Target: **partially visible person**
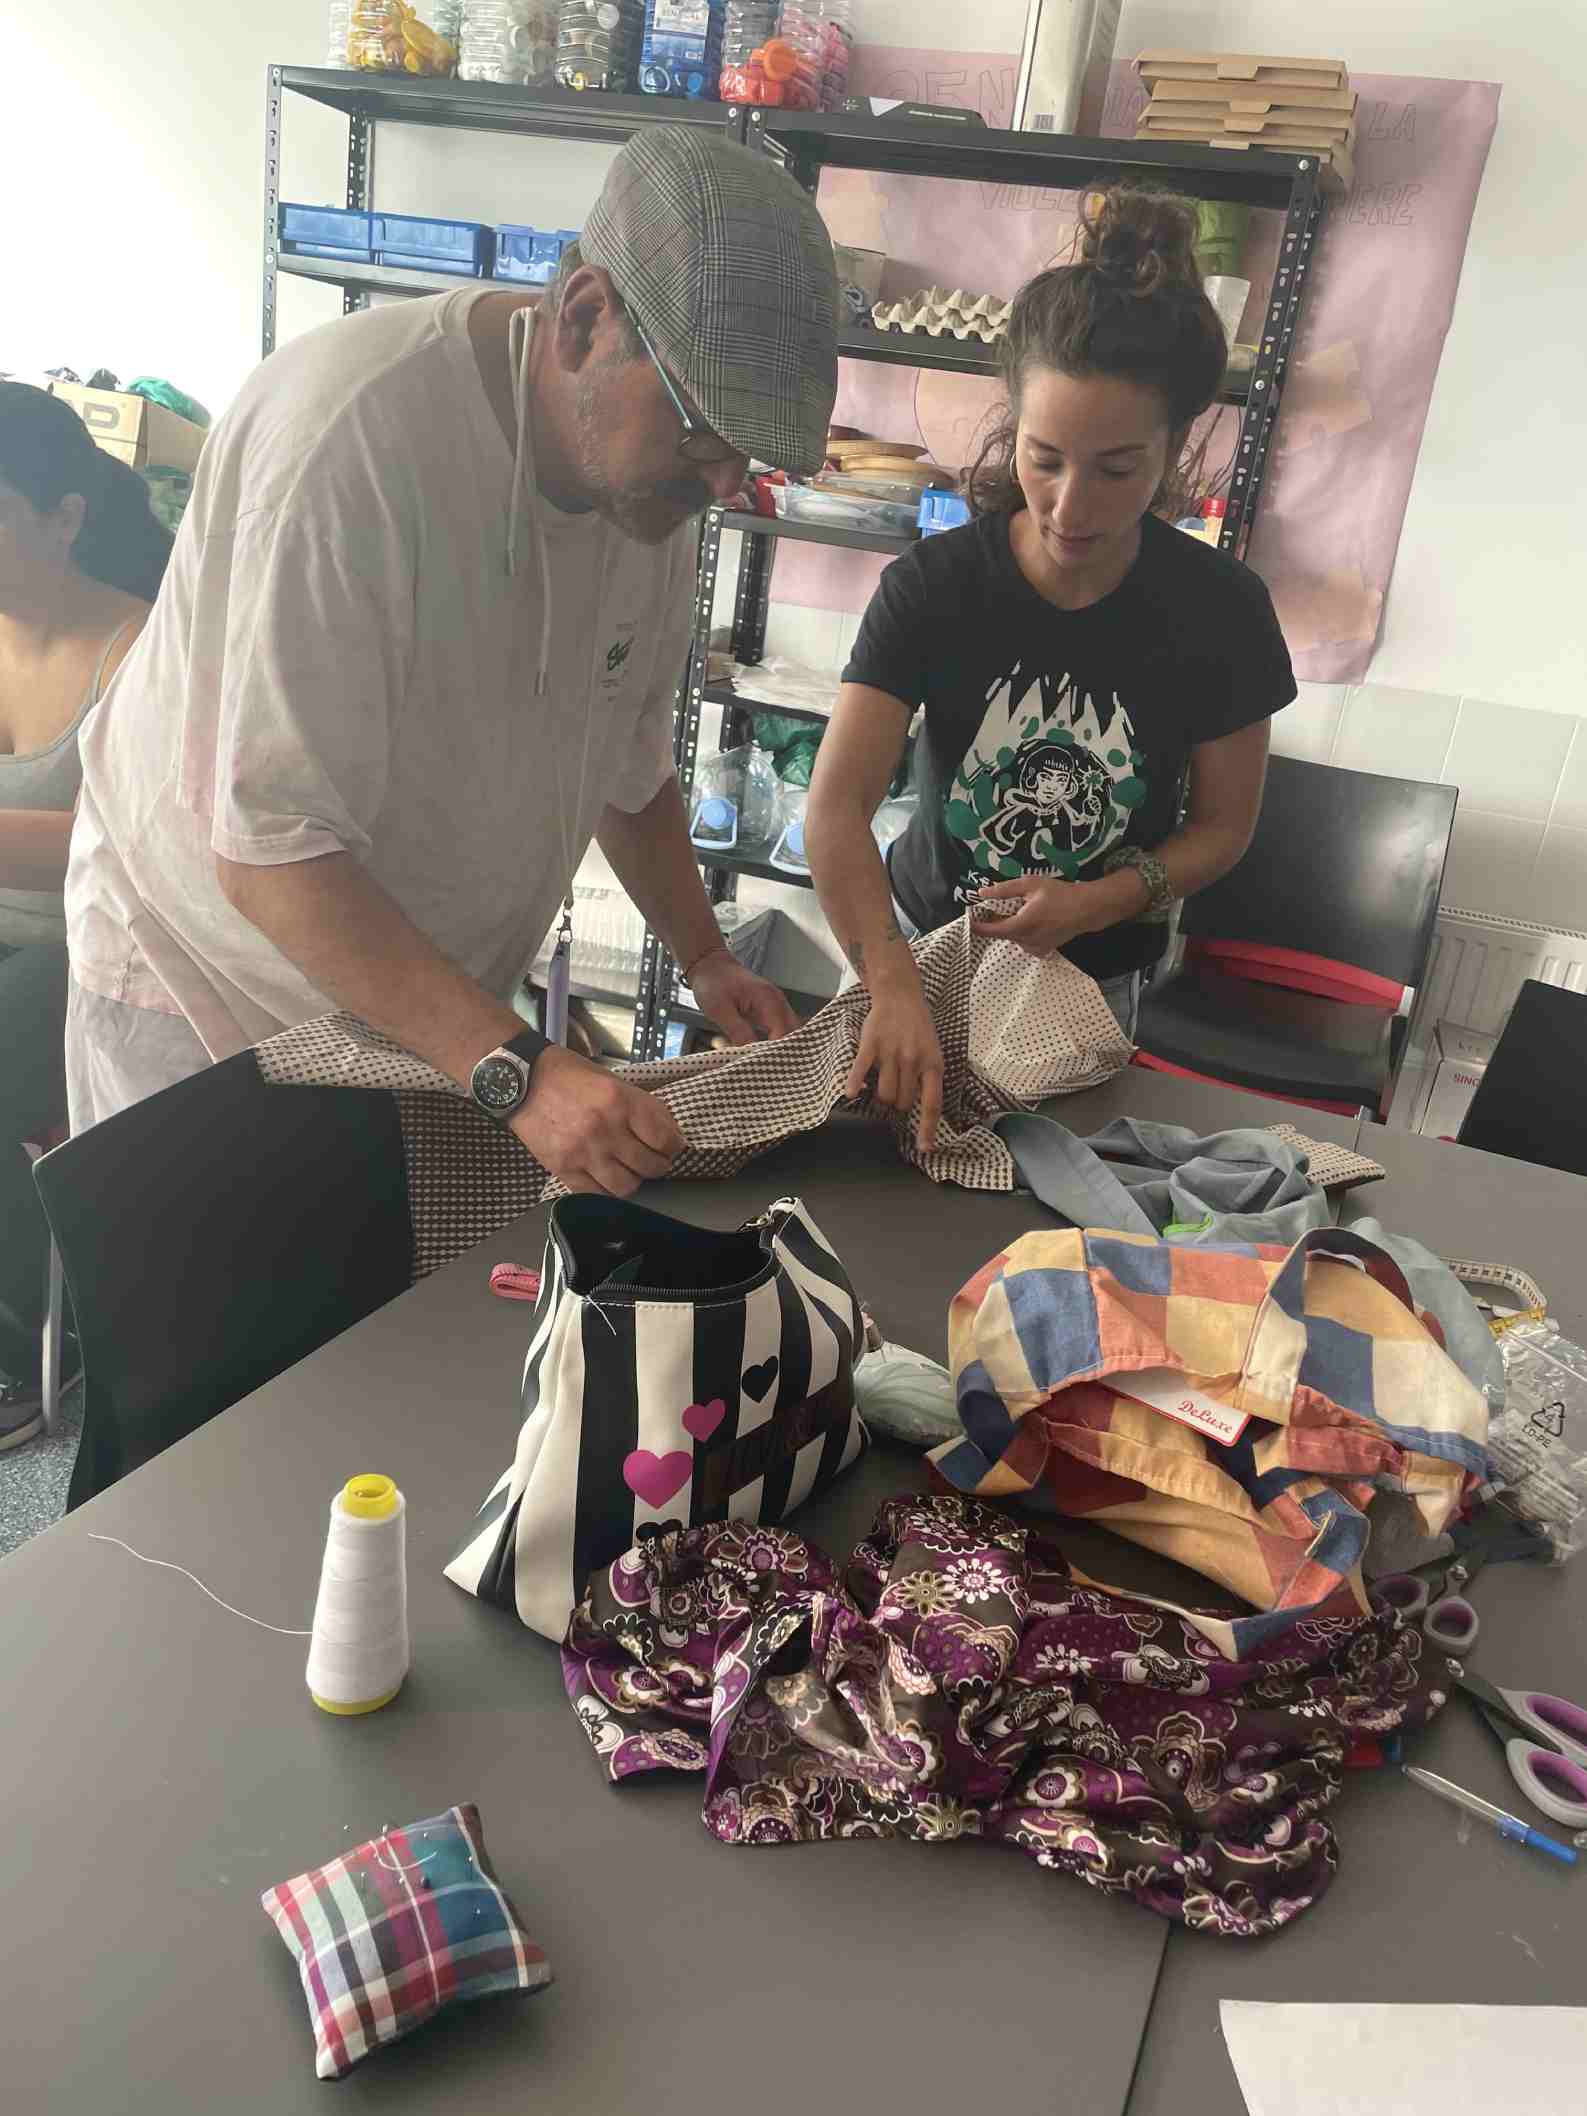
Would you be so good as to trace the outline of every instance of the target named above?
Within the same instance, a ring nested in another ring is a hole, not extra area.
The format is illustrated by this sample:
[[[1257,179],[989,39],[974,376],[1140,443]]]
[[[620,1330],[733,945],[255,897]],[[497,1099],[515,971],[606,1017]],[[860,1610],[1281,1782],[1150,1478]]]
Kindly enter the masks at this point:
[[[766,157],[704,132],[663,125],[626,143],[556,284],[543,297],[484,283],[342,319],[275,352],[209,435],[165,590],[135,661],[84,742],[85,782],[66,889],[72,966],[66,1051],[74,1127],[104,1117],[288,1026],[346,1007],[450,1075],[571,1188],[623,1193],[666,1171],[683,1141],[663,1103],[525,1029],[510,1002],[592,836],[714,1020],[738,1043],[795,1025],[785,998],[726,951],[693,854],[673,763],[673,705],[691,630],[699,512],[741,490],[750,454],[794,470],[820,467],[836,384],[836,280],[830,242],[812,199]]]
[[[32,1438],[41,1424],[40,1364],[48,1233],[23,1141],[41,1142],[66,1116],[63,1040],[68,974],[63,889],[73,809],[81,781],[78,732],[142,628],[171,551],[171,538],[153,516],[144,484],[133,471],[96,447],[70,406],[46,392],[18,382],[0,382],[0,1451]]]
[[[1169,906],[1226,874],[1246,851],[1261,804],[1271,715],[1296,696],[1288,654],[1265,585],[1242,564],[1160,519],[1193,420],[1212,403],[1225,372],[1226,340],[1195,265],[1195,210],[1173,198],[1115,188],[1085,218],[1077,262],[1040,273],[1018,293],[1001,355],[1009,405],[970,481],[977,520],[923,542],[888,568],[867,611],[814,772],[805,831],[813,878],[830,923],[872,999],[848,1093],[872,1080],[881,1102],[918,1115],[920,1144],[934,1143],[942,1100],[942,1054],[907,940],[973,909],[976,933],[1009,939],[1037,958],[1061,952],[1098,981],[1125,1033],[1133,1038],[1142,971],[1162,953]],[[895,771],[913,711],[925,707],[915,767],[920,814],[882,861],[868,827]]]

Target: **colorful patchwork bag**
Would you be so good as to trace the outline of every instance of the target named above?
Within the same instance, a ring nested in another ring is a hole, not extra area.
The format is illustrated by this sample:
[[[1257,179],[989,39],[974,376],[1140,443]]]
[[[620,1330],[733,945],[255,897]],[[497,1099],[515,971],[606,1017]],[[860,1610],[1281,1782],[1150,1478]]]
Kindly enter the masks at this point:
[[[824,1489],[866,1449],[867,1435],[855,1408],[852,1367],[864,1344],[865,1320],[845,1270],[797,1199],[783,1199],[736,1233],[701,1229],[611,1198],[579,1194],[553,1206],[522,1388],[523,1417],[515,1459],[496,1484],[445,1574],[463,1589],[515,1612],[531,1628],[559,1642],[592,1573],[615,1562],[645,1529],[738,1520],[768,1524]]]
[[[1292,1247],[1238,1243],[1184,1247],[1129,1233],[1081,1229],[1024,1236],[956,1294],[950,1309],[950,1359],[964,1435],[933,1450],[931,1461],[949,1487],[988,1499],[1019,1498],[1105,1526],[1214,1580],[1263,1614],[1220,1618],[1184,1611],[1232,1659],[1257,1649],[1301,1619],[1367,1614],[1360,1568],[1373,1498],[1388,1491],[1410,1500],[1425,1534],[1441,1532],[1486,1471],[1487,1402],[1444,1349],[1436,1324],[1418,1310],[1404,1271],[1380,1245],[1350,1228],[1310,1230]]]

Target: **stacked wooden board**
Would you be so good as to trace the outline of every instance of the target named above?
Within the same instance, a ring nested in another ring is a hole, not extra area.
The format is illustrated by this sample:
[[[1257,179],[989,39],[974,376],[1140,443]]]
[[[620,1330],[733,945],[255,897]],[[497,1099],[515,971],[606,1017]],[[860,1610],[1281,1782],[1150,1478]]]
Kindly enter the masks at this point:
[[[1352,184],[1357,102],[1344,61],[1221,53],[1152,51],[1139,54],[1134,65],[1152,97],[1138,124],[1136,137],[1317,156],[1324,185],[1333,190],[1348,190]]]

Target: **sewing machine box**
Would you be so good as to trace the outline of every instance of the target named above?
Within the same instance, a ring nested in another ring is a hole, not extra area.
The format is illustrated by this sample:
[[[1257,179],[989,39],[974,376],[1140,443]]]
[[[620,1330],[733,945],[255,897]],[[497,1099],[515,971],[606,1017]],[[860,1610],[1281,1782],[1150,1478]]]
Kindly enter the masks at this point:
[[[1109,73],[1121,9],[1121,0],[1029,0],[1011,128],[1043,134],[1097,136],[1102,132]]]
[[[207,430],[138,395],[54,381],[50,389],[77,413],[99,447],[137,470],[157,465],[190,472],[196,468]]]
[[[1453,1140],[1457,1135],[1498,1041],[1494,1035],[1446,1022],[1438,1024],[1427,1073],[1430,1084],[1417,1129],[1424,1135]]]

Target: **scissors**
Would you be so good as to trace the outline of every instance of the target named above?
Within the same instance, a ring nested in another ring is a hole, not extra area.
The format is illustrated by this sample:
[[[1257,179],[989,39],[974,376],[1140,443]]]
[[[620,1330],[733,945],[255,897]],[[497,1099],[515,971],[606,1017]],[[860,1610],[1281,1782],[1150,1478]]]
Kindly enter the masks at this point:
[[[1511,1774],[1527,1799],[1556,1822],[1577,1830],[1587,1830],[1587,1709],[1547,1693],[1496,1687],[1462,1670],[1455,1682],[1503,1745]]]
[[[1480,1632],[1479,1615],[1463,1591],[1486,1561],[1487,1553],[1479,1546],[1468,1551],[1444,1576],[1441,1587],[1410,1573],[1389,1574],[1375,1581],[1370,1599],[1381,1610],[1392,1610],[1408,1622],[1419,1622],[1425,1637],[1436,1648],[1455,1657],[1470,1652]]]

